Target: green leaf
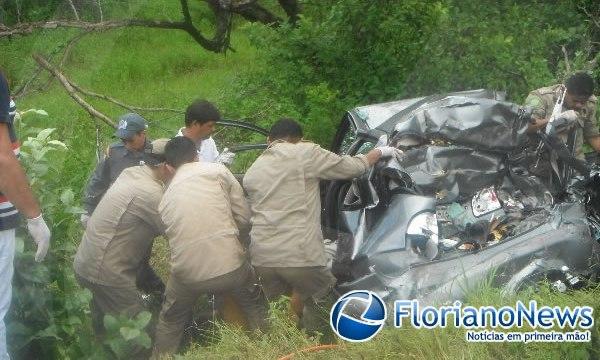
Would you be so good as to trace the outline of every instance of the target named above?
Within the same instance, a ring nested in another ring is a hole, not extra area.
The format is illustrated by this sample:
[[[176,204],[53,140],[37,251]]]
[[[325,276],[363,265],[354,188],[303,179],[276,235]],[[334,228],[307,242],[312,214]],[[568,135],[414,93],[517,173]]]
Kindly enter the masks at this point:
[[[51,140],[46,143],[48,144],[55,145],[61,147],[65,149],[69,149],[68,148],[63,142],[56,140]]]
[[[38,140],[42,141],[47,139],[55,130],[54,128],[47,128],[40,131],[37,136],[37,140]]]
[[[142,329],[146,327],[150,321],[152,316],[150,312],[146,311],[143,311],[136,316],[135,321],[136,326],[140,329]]]
[[[113,339],[105,341],[109,346],[112,351],[119,357],[123,355],[125,353],[125,349],[126,343],[125,343],[120,339]]]
[[[116,332],[119,328],[119,322],[114,316],[106,314],[108,315],[105,315],[103,321],[105,329],[109,332]]]
[[[36,333],[33,338],[53,338],[59,340],[61,339],[58,333],[57,329],[55,325],[51,325],[45,329]]]
[[[72,189],[67,189],[61,193],[60,198],[61,202],[66,205],[67,205],[71,204],[74,200],[75,195]]]
[[[123,337],[125,340],[129,341],[136,338],[141,335],[141,334],[140,330],[134,328],[126,327],[121,327],[120,329],[120,333]]]
[[[147,333],[143,332],[136,340],[137,343],[147,349],[151,347],[151,340]]]

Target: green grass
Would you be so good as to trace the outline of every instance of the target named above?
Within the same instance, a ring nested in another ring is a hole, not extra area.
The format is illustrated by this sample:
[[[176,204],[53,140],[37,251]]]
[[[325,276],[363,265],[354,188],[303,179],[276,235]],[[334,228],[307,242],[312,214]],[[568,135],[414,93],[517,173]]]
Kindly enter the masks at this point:
[[[113,97],[131,105],[146,107],[162,107],[183,109],[196,98],[205,98],[214,102],[219,106],[226,117],[237,118],[246,116],[234,109],[221,106],[231,93],[231,86],[242,71],[252,69],[255,50],[241,31],[232,34],[232,45],[236,51],[225,54],[216,54],[203,49],[182,31],[139,28],[129,28],[85,35],[73,48],[63,68],[64,74],[84,88]],[[66,166],[74,176],[67,182],[79,193],[89,173],[94,168],[95,138],[95,121],[77,104],[73,101],[55,79],[47,86],[49,75],[44,71],[30,88],[43,87],[43,92],[34,91],[17,101],[19,109],[37,108],[47,110],[49,117],[28,118],[26,127],[57,127],[57,136],[69,146],[71,156]],[[56,49],[60,49],[78,31],[58,29],[37,32],[31,36],[0,41],[0,50],[3,54],[0,64],[9,76],[13,89],[17,88],[31,77],[36,67],[31,55],[36,52],[49,57]],[[164,18],[176,20],[180,17],[178,2],[151,1],[141,0],[125,4],[122,13],[115,8],[112,12],[125,18],[127,13],[134,17]],[[179,127],[183,126],[183,115],[170,113],[141,112],[150,122],[149,134],[153,138],[173,136]],[[98,109],[114,119],[128,111],[100,99],[85,98]],[[103,147],[115,140],[109,127],[101,124],[101,135]],[[56,54],[51,58],[56,65],[60,60],[61,54]]]
[[[296,353],[295,359],[433,359],[587,359],[597,357],[599,351],[597,344],[599,334],[597,325],[592,331],[593,340],[589,343],[468,343],[465,339],[465,330],[452,327],[431,330],[417,329],[407,326],[395,330],[390,323],[371,341],[355,344],[339,341],[339,348],[307,353],[298,353],[300,350],[312,347],[318,344],[295,327],[286,310],[284,301],[272,304],[272,319],[273,329],[268,333],[257,338],[252,338],[239,329],[220,324],[214,335],[215,340],[213,344],[206,346],[195,346],[185,354],[184,359],[276,359],[291,353]],[[558,306],[568,306],[587,305],[597,309],[600,304],[600,286],[589,290],[563,294],[554,292],[547,286],[543,286],[538,293],[524,292],[514,296],[504,297],[499,290],[484,285],[471,292],[465,303],[474,306],[505,305],[514,306],[515,301],[520,300],[526,303],[530,300],[537,300],[539,305]],[[503,331],[531,331],[531,329],[522,328]],[[599,319],[598,314],[594,314],[595,322]]]

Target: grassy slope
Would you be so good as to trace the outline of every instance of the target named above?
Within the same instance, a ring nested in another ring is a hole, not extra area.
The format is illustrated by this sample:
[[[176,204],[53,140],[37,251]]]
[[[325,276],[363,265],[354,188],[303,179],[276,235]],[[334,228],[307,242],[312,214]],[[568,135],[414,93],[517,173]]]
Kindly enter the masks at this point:
[[[218,103],[228,96],[229,86],[241,70],[252,66],[255,52],[241,32],[234,32],[232,41],[236,52],[220,55],[206,52],[182,32],[145,29],[126,29],[85,36],[74,48],[64,68],[65,73],[82,86],[114,97],[134,105],[183,108],[194,98],[205,97]],[[453,329],[428,331],[386,329],[373,341],[359,345],[344,345],[338,350],[308,355],[309,358],[395,358],[399,356],[418,359],[441,358],[502,358],[507,359],[530,358],[586,358],[591,344],[473,344],[465,345],[463,331]],[[37,118],[28,120],[26,125],[36,127],[56,127],[59,138],[67,143],[71,150],[69,158],[62,170],[64,184],[80,193],[84,182],[94,165],[94,127],[88,115],[66,95],[62,88],[54,82],[46,91],[29,95],[19,101],[19,108],[24,109],[33,107],[44,109],[50,114],[49,118]],[[276,310],[274,332],[253,341],[233,328],[221,328],[220,341],[208,347],[194,347],[185,358],[256,358],[273,359],[313,343],[297,330],[282,310]],[[30,54],[37,51],[47,55],[76,32],[68,30],[40,32],[28,37],[0,42],[0,50],[3,55],[0,62],[12,79],[15,87],[30,77],[34,67]],[[112,17],[127,14],[138,16],[157,16],[174,19],[179,18],[177,3],[155,0],[129,1],[126,7],[113,9]],[[147,117],[154,121],[149,133],[154,137],[169,135],[182,124],[182,117],[170,114],[147,113]],[[599,293],[598,289],[588,292],[580,292],[573,296],[543,294],[544,303],[553,305],[564,304],[583,304],[598,305]],[[470,302],[474,304],[510,304],[514,299],[503,299],[496,291],[486,290],[474,294]],[[97,107],[114,117],[124,111],[99,101],[92,101]],[[156,263],[165,264],[166,252],[162,243]],[[111,143],[110,131],[103,126],[103,144]],[[236,109],[224,109],[225,114],[236,114]],[[530,297],[526,294],[520,297],[526,299]],[[46,74],[39,83],[44,83]]]
[[[238,74],[238,69],[247,67],[252,64],[254,51],[245,38],[234,33],[232,42],[236,52],[220,55],[205,51],[182,31],[132,28],[87,35],[74,47],[64,67],[64,73],[82,87],[116,98],[133,105],[184,109],[194,98],[206,98],[218,103],[227,96],[228,87]],[[65,140],[74,153],[70,162],[75,178],[70,185],[81,189],[83,178],[93,167],[93,155],[95,148],[95,129],[89,115],[68,97],[63,88],[54,81],[46,91],[33,93],[17,101],[19,108],[42,108],[50,114],[50,118],[40,118],[28,121],[28,126],[56,127],[61,140]],[[35,52],[46,54],[65,44],[75,31],[58,29],[0,43],[0,50],[3,55],[0,64],[8,73],[14,89],[31,77],[35,65],[30,55]],[[180,16],[177,2],[151,1],[130,2],[127,8],[113,10],[116,14],[129,13],[138,17],[155,17],[160,13],[162,17],[177,20]],[[171,113],[143,113],[151,121],[150,134],[153,138],[172,135],[183,123],[183,116]],[[92,99],[92,103],[99,109],[114,118],[127,111],[110,104]],[[110,130],[102,124],[103,141],[105,145],[113,141]],[[48,76],[44,73],[34,87],[45,83]],[[55,56],[54,64],[59,62],[59,56]],[[225,116],[230,113],[229,109],[224,109]]]
[[[355,344],[340,342],[338,348],[319,352],[299,353],[293,358],[323,359],[468,359],[583,359],[598,357],[598,327],[592,331],[592,343],[469,343],[465,341],[465,330],[452,327],[432,330],[418,330],[411,327],[395,328],[388,323],[385,328],[371,341]],[[256,339],[251,339],[239,330],[224,326],[218,332],[219,342],[207,347],[196,346],[186,354],[185,359],[274,359],[317,345],[293,327],[280,302],[273,312],[273,332]],[[475,306],[505,305],[514,306],[516,300],[520,300],[526,303],[531,299],[538,300],[538,306],[567,306],[588,305],[597,309],[600,304],[600,288],[568,294],[558,294],[544,286],[538,294],[523,293],[513,297],[503,297],[498,290],[483,286],[472,292],[466,303]],[[511,332],[516,331],[533,331],[527,328],[506,330],[489,328],[488,330]],[[595,313],[595,322],[599,321],[599,316]],[[387,310],[390,318],[391,309]],[[557,331],[561,329],[551,329]]]

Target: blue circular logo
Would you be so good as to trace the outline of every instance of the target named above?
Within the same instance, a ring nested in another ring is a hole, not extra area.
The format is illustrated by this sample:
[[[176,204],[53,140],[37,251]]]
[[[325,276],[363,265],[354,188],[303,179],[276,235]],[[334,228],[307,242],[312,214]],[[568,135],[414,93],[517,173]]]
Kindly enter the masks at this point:
[[[383,327],[386,317],[386,308],[384,302],[378,295],[373,292],[364,290],[350,291],[340,298],[331,309],[330,324],[334,332],[340,337],[345,340],[353,342],[361,342],[369,340],[377,334]]]

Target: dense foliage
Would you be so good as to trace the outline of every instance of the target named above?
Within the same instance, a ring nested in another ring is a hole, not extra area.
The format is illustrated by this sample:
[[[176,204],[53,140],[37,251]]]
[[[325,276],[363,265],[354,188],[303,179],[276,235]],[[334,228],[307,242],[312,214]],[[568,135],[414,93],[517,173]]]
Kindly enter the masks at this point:
[[[561,1],[550,5],[544,1],[519,2],[511,1],[403,1],[400,6],[397,1],[371,1],[350,0],[306,3],[304,16],[296,27],[289,26],[277,30],[254,26],[251,32],[263,62],[250,81],[257,95],[241,100],[247,106],[263,106],[264,102],[273,106],[274,113],[285,112],[302,120],[313,139],[326,145],[340,118],[341,110],[358,105],[437,93],[483,88],[505,91],[511,100],[521,102],[530,90],[562,80],[566,74],[563,46],[567,52],[572,70],[581,70],[600,53],[598,24],[586,15],[598,13],[599,3],[584,1]],[[595,69],[595,77],[600,81],[600,71]]]

